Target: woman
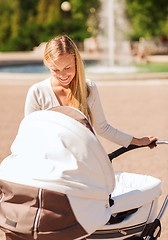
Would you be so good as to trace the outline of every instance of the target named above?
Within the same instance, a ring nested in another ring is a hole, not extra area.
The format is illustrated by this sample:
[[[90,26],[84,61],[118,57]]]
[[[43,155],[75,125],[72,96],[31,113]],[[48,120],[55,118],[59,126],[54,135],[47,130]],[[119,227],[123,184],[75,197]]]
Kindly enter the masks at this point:
[[[26,101],[25,108],[25,116],[35,111],[48,109],[57,106],[71,106],[78,109],[85,114],[85,115],[90,121],[96,132],[96,133],[109,140],[118,144],[126,147],[130,144],[134,144],[139,146],[143,145],[147,145],[158,138],[150,136],[151,137],[136,138],[117,130],[107,123],[106,119],[104,115],[99,96],[97,89],[95,84],[89,80],[85,80],[84,66],[78,50],[74,42],[67,36],[57,36],[49,41],[46,46],[44,54],[44,64],[49,68],[51,73],[51,77],[39,83],[33,85],[29,90]]]

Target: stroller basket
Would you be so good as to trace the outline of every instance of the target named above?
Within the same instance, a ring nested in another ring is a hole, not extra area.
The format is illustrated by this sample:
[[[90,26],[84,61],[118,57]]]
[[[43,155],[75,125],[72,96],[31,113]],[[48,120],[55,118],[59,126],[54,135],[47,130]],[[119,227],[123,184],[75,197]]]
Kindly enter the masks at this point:
[[[129,239],[134,236],[140,236],[147,231],[156,217],[157,209],[158,198],[160,194],[161,190],[161,185],[160,180],[149,176],[142,175],[130,173],[125,173],[121,172],[119,173],[115,173],[116,185],[114,191],[111,196],[114,201],[114,208],[112,216],[107,224],[102,228],[101,228],[88,237],[88,239]],[[118,205],[115,210],[115,204]]]

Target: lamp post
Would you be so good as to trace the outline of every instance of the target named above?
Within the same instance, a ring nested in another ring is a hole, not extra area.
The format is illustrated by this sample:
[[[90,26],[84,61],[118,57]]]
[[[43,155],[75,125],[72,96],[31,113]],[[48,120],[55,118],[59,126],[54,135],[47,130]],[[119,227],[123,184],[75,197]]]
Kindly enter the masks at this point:
[[[71,10],[71,6],[70,2],[66,1],[64,1],[61,5],[61,9],[65,12],[69,12]]]
[[[67,25],[69,21],[66,20],[69,20],[70,16],[71,5],[70,2],[66,1],[65,1],[61,4],[61,8],[64,13],[64,17],[65,21],[64,24],[64,28],[65,34],[68,29],[68,26]]]

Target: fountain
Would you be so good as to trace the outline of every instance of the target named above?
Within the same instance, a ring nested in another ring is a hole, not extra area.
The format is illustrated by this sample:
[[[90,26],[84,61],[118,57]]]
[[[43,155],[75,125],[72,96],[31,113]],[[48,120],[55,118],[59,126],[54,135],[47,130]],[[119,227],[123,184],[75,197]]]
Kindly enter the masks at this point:
[[[127,73],[136,72],[137,68],[133,66],[133,59],[131,53],[130,43],[127,36],[130,29],[129,23],[126,17],[126,11],[125,0],[109,0],[105,1],[101,0],[100,23],[100,33],[97,38],[98,44],[100,49],[104,54],[104,58],[100,62],[101,66],[95,67],[97,66],[87,68],[87,71],[91,73],[95,72],[100,73],[108,72],[117,73]]]
[[[108,49],[108,62],[109,66],[113,66],[114,64],[115,59],[114,56],[115,46],[115,42],[114,33],[115,35],[114,28],[115,28],[114,25],[115,24],[114,21],[114,0],[108,0],[108,5],[107,3],[108,8],[107,11],[108,15],[107,13],[108,19],[108,23],[107,27],[108,31],[107,35],[108,39],[108,45],[107,43]]]

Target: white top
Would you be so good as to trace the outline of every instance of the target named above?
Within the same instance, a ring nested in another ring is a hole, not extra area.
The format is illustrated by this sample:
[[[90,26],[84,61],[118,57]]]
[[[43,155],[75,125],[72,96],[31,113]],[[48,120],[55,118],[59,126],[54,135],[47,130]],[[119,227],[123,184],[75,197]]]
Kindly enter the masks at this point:
[[[122,132],[116,129],[109,124],[107,123],[100,100],[96,84],[91,81],[87,79],[87,83],[91,91],[88,101],[89,106],[92,113],[93,119],[93,126],[97,134],[113,142],[122,146],[127,147],[130,143],[132,139],[132,136]],[[59,102],[52,88],[50,78],[35,84],[29,89],[25,105],[25,116],[26,116],[32,112],[40,110],[45,110],[56,106],[60,106]]]

